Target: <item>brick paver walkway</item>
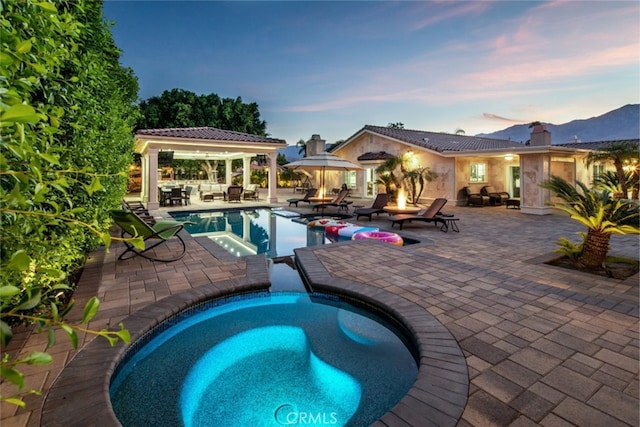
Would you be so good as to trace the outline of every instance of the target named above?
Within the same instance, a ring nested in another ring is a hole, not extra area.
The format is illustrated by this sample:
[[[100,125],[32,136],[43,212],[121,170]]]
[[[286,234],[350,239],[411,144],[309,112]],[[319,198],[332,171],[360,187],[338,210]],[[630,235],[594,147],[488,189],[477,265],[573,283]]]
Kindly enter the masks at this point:
[[[420,245],[399,248],[389,245],[351,244],[346,251],[343,244],[302,249],[300,257],[312,283],[332,277],[386,290],[418,304],[449,329],[465,353],[470,382],[468,401],[458,425],[486,426],[491,425],[595,426],[638,425],[639,386],[638,381],[638,275],[623,281],[547,266],[540,261],[552,258],[556,240],[562,236],[575,240],[582,226],[562,215],[530,216],[503,207],[481,208],[445,207],[459,218],[460,233],[444,233],[429,223],[406,224],[402,232],[422,240]],[[237,260],[204,239],[189,239],[187,256],[178,262],[162,264],[139,259],[123,262],[114,260],[121,250],[116,245],[110,253],[96,252],[84,272],[76,297],[79,307],[92,295],[98,295],[102,302],[100,311],[91,328],[110,327],[143,307],[187,290],[213,286],[223,292],[268,279],[266,265],[249,258]],[[28,386],[48,389],[75,354],[61,333],[52,351],[56,362],[46,370],[34,366],[26,370]],[[1,426],[61,425],[62,420],[49,420],[42,412],[43,397],[27,397],[28,410],[19,410],[3,404]],[[638,236],[613,236],[611,253],[638,258]],[[46,335],[18,333],[9,350],[44,350]],[[383,229],[390,226],[383,214],[370,223]],[[91,337],[81,337],[82,346],[91,341]]]

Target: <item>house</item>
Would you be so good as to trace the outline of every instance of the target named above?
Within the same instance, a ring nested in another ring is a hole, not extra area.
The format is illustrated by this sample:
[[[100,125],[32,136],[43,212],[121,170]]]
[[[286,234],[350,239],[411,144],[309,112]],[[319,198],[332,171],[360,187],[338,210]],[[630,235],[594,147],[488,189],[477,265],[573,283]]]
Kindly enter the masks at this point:
[[[458,205],[467,204],[462,189],[468,185],[473,192],[479,192],[483,186],[489,185],[498,191],[505,191],[515,198],[520,198],[521,213],[544,215],[551,213],[552,208],[549,204],[552,198],[551,193],[538,185],[553,175],[561,177],[570,182],[592,183],[594,170],[600,173],[605,169],[611,169],[611,165],[593,165],[588,168],[584,161],[588,153],[619,141],[608,141],[587,143],[551,144],[551,135],[544,125],[538,124],[532,128],[530,141],[523,143],[507,140],[366,125],[346,140],[330,149],[332,153],[361,165],[364,170],[347,172],[339,179],[345,182],[359,197],[374,197],[381,188],[376,182],[378,178],[375,171],[387,158],[395,156],[407,156],[412,168],[429,167],[438,177],[428,184],[420,201],[428,202],[438,197],[443,197]],[[307,150],[315,148],[312,139],[307,146]],[[340,182],[328,183],[339,186]],[[640,140],[631,140],[637,145]]]

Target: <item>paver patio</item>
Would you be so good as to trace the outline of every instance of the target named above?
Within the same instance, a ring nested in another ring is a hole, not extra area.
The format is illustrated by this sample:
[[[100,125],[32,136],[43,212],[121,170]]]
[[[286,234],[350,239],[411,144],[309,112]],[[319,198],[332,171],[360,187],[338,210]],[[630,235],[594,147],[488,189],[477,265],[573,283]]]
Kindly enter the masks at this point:
[[[312,284],[323,282],[328,277],[385,290],[423,307],[449,330],[465,353],[470,383],[468,399],[458,426],[522,425],[637,426],[639,394],[638,365],[638,275],[623,281],[577,272],[543,264],[542,260],[552,258],[556,240],[562,236],[575,240],[582,226],[563,215],[532,216],[502,207],[470,208],[446,206],[444,210],[459,216],[460,233],[444,233],[430,223],[406,224],[402,232],[421,240],[421,244],[402,248],[381,244],[354,244],[345,252],[343,243],[302,249],[297,255]],[[115,260],[122,249],[117,243],[108,254],[98,250],[89,261],[75,296],[79,308],[91,295],[98,295],[103,304],[91,328],[111,327],[140,309],[174,294],[214,286],[220,293],[269,281],[264,257],[234,258],[206,239],[188,239],[186,257],[169,264],[154,263],[138,258],[124,262]],[[86,425],[85,414],[71,414],[65,419],[49,419],[42,409],[44,397],[29,396],[27,411],[3,404],[1,426]],[[53,350],[54,365],[25,369],[29,387],[49,389],[61,371],[76,355],[61,333]],[[28,351],[45,349],[46,335],[25,332],[17,334],[8,350]],[[638,236],[612,236],[612,254],[638,258]],[[360,223],[390,229],[390,221],[374,215],[371,224],[366,219]],[[398,416],[391,425],[410,425],[410,407],[403,420]],[[81,336],[81,346],[87,345],[93,337]],[[285,200],[291,193],[281,193],[278,200]],[[207,202],[203,207],[222,207]]]

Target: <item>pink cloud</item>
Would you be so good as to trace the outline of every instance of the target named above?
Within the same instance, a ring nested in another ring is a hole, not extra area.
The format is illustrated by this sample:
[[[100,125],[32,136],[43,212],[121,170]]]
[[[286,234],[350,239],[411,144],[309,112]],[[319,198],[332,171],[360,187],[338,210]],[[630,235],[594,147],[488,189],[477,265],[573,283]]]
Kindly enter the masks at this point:
[[[429,5],[426,10],[429,16],[411,25],[413,30],[420,30],[426,27],[454,18],[470,14],[479,14],[492,7],[491,2],[482,1],[454,2],[445,1],[441,2],[427,2],[423,4]],[[446,7],[441,6],[446,5]]]

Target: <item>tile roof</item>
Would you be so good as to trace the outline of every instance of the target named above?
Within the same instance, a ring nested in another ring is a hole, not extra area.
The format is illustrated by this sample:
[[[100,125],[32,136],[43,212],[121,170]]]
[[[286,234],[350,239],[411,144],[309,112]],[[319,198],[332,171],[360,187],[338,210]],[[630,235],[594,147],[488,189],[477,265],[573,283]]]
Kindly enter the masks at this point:
[[[452,152],[471,151],[508,149],[522,147],[523,144],[509,140],[481,137],[460,135],[404,129],[392,128],[388,127],[365,125],[358,133],[365,131],[371,132],[392,138],[423,148],[439,152]]]
[[[141,129],[136,132],[136,135],[155,136],[171,138],[194,139],[203,139],[221,141],[233,141],[259,143],[275,143],[286,144],[285,140],[239,132],[219,129],[211,127],[193,127],[191,128],[176,128],[154,129]]]
[[[560,144],[556,144],[556,146],[560,146],[568,148],[580,149],[593,150],[602,150],[614,145],[623,144],[637,145],[640,149],[640,139],[625,139],[623,140],[594,141],[590,142],[576,142]]]

